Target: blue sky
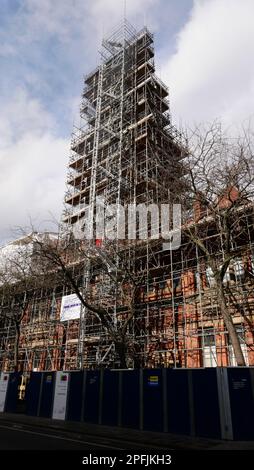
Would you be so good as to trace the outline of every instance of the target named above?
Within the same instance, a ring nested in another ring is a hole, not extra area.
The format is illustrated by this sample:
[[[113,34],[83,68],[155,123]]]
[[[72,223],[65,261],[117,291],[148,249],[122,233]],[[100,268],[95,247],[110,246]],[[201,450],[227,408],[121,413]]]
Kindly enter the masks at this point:
[[[0,189],[2,200],[0,215],[0,239],[2,243],[10,238],[10,227],[29,224],[30,216],[39,229],[46,226],[45,220],[50,218],[51,212],[57,219],[61,213],[70,138],[73,122],[78,123],[78,109],[83,84],[81,76],[97,65],[99,58],[97,53],[103,35],[122,18],[124,1],[120,0],[0,0],[0,93],[1,97],[0,120]],[[157,74],[169,85],[172,117],[177,125],[191,126],[195,123],[220,119],[228,126],[240,126],[243,121],[249,119],[253,113],[254,81],[254,34],[253,30],[254,0],[162,0],[126,0],[127,19],[138,29],[146,23],[155,34]]]
[[[102,34],[116,24],[123,12],[123,1],[116,0],[110,1],[76,0],[0,0],[1,9],[0,24],[1,51],[0,60],[1,69],[5,71],[1,77],[0,82],[2,99],[9,99],[9,91],[21,88],[28,92],[30,97],[36,99],[55,117],[58,135],[69,136],[74,110],[71,106],[75,106],[82,89],[82,75],[97,63],[98,59],[97,51],[99,47]],[[186,21],[192,7],[192,0],[150,1],[141,1],[139,8],[135,6],[135,2],[126,0],[127,15],[137,28],[142,27],[145,20],[155,30],[158,61],[163,60],[175,51],[175,36]],[[107,5],[113,14],[107,15]]]

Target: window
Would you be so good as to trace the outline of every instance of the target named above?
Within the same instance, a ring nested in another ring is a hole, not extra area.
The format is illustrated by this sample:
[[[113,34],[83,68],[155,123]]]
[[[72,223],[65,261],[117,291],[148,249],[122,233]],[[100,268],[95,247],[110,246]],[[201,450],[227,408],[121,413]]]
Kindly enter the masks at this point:
[[[204,336],[203,337],[203,366],[206,367],[216,367],[217,365],[216,345],[214,329],[212,328],[205,328],[203,331]]]
[[[88,141],[87,144],[87,150],[88,152],[92,150],[93,146],[93,141]]]
[[[244,264],[242,259],[236,259],[234,262],[234,269],[236,280],[239,282],[243,280],[244,278],[245,273]]]
[[[236,326],[235,329],[237,334],[240,341],[240,344],[245,344],[245,334],[244,327],[242,326]],[[228,335],[228,344],[230,345],[232,344],[231,341],[230,337]]]
[[[215,336],[213,328],[206,328],[204,331],[204,346],[210,347],[215,345]]]
[[[209,287],[214,287],[215,285],[215,281],[212,269],[210,268],[212,267],[207,267],[206,272],[206,277],[207,283]]]
[[[175,272],[174,270],[173,275],[173,286],[175,290],[178,286],[179,286],[181,278],[181,276],[179,272]]]
[[[226,283],[230,281],[231,280],[231,276],[230,273],[229,268],[228,268],[225,274],[223,279],[223,283]]]
[[[35,349],[34,351],[33,362],[33,370],[35,371],[39,370],[40,362],[40,356],[39,351],[38,353]]]
[[[248,352],[247,346],[245,340],[245,334],[244,327],[241,325],[237,326],[236,327],[236,332],[237,332],[241,347],[245,362],[247,366],[249,365]],[[228,336],[228,355],[229,365],[232,366],[237,366],[235,356],[230,338]]]
[[[201,289],[202,288],[201,279],[200,273],[197,270],[195,273],[195,280],[197,289]]]
[[[166,281],[164,280],[159,282],[159,287],[160,289],[164,289],[166,286]]]

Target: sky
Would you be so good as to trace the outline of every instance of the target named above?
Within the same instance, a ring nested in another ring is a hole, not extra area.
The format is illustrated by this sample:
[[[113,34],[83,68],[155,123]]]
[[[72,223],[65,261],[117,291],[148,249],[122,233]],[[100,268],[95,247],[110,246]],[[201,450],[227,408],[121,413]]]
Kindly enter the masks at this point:
[[[0,0],[0,197],[0,244],[4,244],[13,237],[13,229],[20,226],[29,228],[31,220],[38,230],[52,227],[48,220],[60,218],[62,211],[71,134],[74,125],[79,123],[78,113],[83,84],[83,75],[98,65],[100,44],[103,36],[123,18],[124,0]],[[217,119],[236,130],[253,117],[254,91],[254,1],[248,0],[126,0],[126,17],[139,30],[146,24],[155,35],[156,73],[169,85],[172,120],[176,126],[187,127]]]

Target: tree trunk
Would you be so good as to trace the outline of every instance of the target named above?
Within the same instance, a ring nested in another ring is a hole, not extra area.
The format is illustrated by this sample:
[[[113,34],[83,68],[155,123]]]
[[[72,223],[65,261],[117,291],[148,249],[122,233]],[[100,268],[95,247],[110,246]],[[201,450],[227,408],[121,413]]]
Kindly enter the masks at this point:
[[[220,281],[217,281],[218,295],[220,306],[221,312],[229,337],[231,341],[237,365],[238,366],[244,366],[246,365],[245,361],[238,336],[234,325],[232,319],[232,317],[228,309],[226,302],[223,285]]]
[[[123,340],[122,342],[115,342],[115,348],[116,352],[118,355],[120,362],[120,368],[123,369],[127,369],[126,354],[127,350],[126,345]]]

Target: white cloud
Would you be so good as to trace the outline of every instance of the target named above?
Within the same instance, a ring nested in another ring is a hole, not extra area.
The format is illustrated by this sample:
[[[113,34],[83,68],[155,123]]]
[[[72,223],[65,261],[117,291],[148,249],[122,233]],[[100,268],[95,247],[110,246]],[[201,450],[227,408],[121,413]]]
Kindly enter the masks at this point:
[[[107,33],[111,27],[117,25],[118,22],[123,19],[124,11],[124,0],[94,0],[91,5],[90,13],[94,24],[97,24],[97,27],[101,34]],[[144,25],[144,23],[149,24],[149,26],[154,25],[156,21],[154,13],[154,8],[160,4],[159,0],[126,0],[126,14],[128,21],[132,22],[138,26]]]
[[[196,0],[189,20],[178,34],[176,53],[163,65],[162,74],[165,81],[170,85],[172,114],[176,121],[189,124],[206,120],[220,119],[228,125],[237,124],[247,119],[253,114],[254,94],[254,30],[253,26],[254,10],[254,0]]]
[[[63,205],[64,185],[69,144],[66,140],[56,137],[53,132],[53,119],[43,108],[37,100],[33,99],[24,91],[18,90],[6,107],[1,110],[0,117],[1,142],[0,153],[0,187],[1,195],[0,216],[0,237],[3,241],[9,237],[11,228],[19,226],[29,226],[29,216],[37,223],[41,223],[46,227],[48,223],[42,221],[50,220],[50,212],[59,218]]]
[[[53,117],[43,108],[37,99],[31,97],[26,90],[22,88],[18,88],[12,92],[12,97],[4,104],[3,102],[0,111],[0,148],[7,147],[13,143],[16,142],[26,134],[31,135],[42,135],[46,130],[53,129],[54,123]]]
[[[63,207],[64,187],[69,149],[69,138],[64,138],[68,124],[70,135],[73,118],[81,98],[70,91],[78,80],[82,81],[82,74],[95,66],[99,59],[98,51],[102,34],[119,22],[123,14],[124,1],[114,0],[22,0],[6,22],[1,23],[0,38],[0,58],[8,58],[8,73],[1,76],[2,88],[2,99],[0,111],[0,194],[2,202],[0,212],[0,240],[4,241],[10,237],[10,227],[29,225],[29,216],[39,222],[49,218],[49,211],[59,218]],[[143,24],[146,12],[158,4],[160,0],[127,0],[127,11],[128,19],[139,25]]]
[[[2,200],[0,214],[0,240],[8,236],[8,227],[27,224],[29,214],[40,221],[47,218],[50,211],[59,216],[63,206],[64,186],[69,149],[69,137],[65,138],[66,132],[70,134],[73,116],[78,108],[82,83],[82,73],[86,73],[98,63],[101,36],[118,23],[123,14],[123,0],[21,0],[19,9],[15,10],[9,22],[0,32],[0,58],[8,71],[1,77],[3,94],[0,111],[0,195]],[[172,33],[166,27],[171,7],[168,0],[127,0],[127,16],[130,22],[140,28],[145,21],[151,29],[159,31],[163,40],[163,56],[165,56],[167,33],[170,41],[168,48],[177,52],[163,64],[162,77],[170,87],[173,119],[188,122],[221,118],[228,123],[241,121],[253,113],[254,89],[254,31],[253,26],[254,0],[196,0],[191,15],[177,37],[177,47],[172,49]],[[177,8],[174,0],[172,8]]]
[[[40,40],[44,37],[55,36],[62,42],[68,43],[73,38],[80,34],[79,41],[82,37],[86,40],[90,39],[89,48],[96,49],[99,44],[95,41],[99,38],[93,35],[94,33],[100,36],[103,30],[105,32],[114,26],[123,18],[124,10],[124,0],[45,0],[41,1],[35,0],[23,0],[23,7],[18,11],[18,15],[13,23],[13,29],[14,33],[18,31],[19,41],[26,43]],[[153,11],[150,10],[159,5],[160,0],[126,0],[126,14],[129,21],[134,21],[138,25],[142,25],[146,20],[151,23],[155,23]],[[73,50],[74,55],[76,53],[80,54],[80,50],[77,51]]]

